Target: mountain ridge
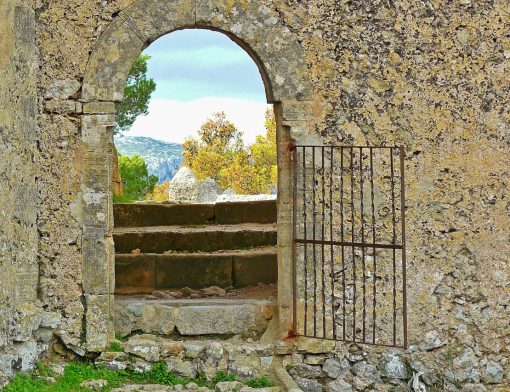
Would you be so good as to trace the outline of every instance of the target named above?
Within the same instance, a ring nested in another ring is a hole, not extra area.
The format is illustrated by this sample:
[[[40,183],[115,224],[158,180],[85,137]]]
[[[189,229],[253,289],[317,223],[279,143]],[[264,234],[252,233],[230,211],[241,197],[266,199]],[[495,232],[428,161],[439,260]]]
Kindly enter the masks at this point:
[[[119,154],[124,155],[131,156],[136,154],[143,158],[147,163],[149,174],[158,176],[158,183],[162,183],[167,180],[171,180],[179,168],[183,164],[184,159],[182,155],[183,149],[181,144],[164,141],[142,136],[115,135],[115,145]]]

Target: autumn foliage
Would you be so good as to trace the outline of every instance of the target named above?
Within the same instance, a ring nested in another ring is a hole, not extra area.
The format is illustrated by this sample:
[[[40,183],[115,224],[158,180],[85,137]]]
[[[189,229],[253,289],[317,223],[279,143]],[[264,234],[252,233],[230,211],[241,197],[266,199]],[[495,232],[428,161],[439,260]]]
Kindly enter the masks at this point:
[[[273,111],[267,110],[265,125],[266,131],[265,135],[259,135],[253,144],[245,146],[242,139],[242,134],[234,124],[227,120],[224,112],[216,113],[202,125],[198,133],[198,138],[187,138],[183,144],[184,165],[188,166],[201,181],[208,177],[213,178],[222,189],[230,188],[238,194],[256,194],[271,193],[277,183],[276,127]]]

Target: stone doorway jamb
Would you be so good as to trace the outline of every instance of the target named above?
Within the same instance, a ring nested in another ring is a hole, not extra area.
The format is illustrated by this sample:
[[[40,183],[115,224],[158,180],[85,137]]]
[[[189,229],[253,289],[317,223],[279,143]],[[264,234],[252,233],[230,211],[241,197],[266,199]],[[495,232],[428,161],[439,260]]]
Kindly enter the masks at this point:
[[[301,46],[294,33],[282,24],[278,14],[271,9],[269,2],[253,1],[232,3],[219,0],[137,0],[118,15],[103,32],[92,52],[87,65],[82,88],[83,113],[82,118],[82,141],[85,152],[82,188],[82,222],[83,286],[86,308],[86,349],[90,351],[102,351],[113,336],[114,253],[112,236],[113,222],[111,192],[111,161],[115,105],[122,100],[124,85],[132,63],[148,45],[163,35],[183,28],[199,28],[216,30],[227,35],[247,51],[259,68],[265,86],[268,103],[274,104],[278,128],[277,134],[279,179],[278,212],[278,297],[280,336],[285,338],[292,330],[292,289],[293,285],[292,252],[292,196],[293,180],[291,142],[303,143],[311,132],[312,115],[311,86]]]

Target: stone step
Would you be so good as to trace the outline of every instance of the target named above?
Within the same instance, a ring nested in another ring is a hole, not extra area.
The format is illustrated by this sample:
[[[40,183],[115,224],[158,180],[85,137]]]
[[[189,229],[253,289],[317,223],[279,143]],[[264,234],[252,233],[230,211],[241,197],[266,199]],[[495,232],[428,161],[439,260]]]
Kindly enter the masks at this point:
[[[169,336],[176,333],[183,336],[225,335],[250,334],[254,333],[259,334],[264,332],[276,311],[276,302],[272,300],[234,299],[158,300],[140,300],[122,296],[116,296],[114,308],[115,314],[115,330],[124,336],[137,332]]]
[[[275,199],[266,201],[228,202],[212,204],[144,204],[140,203],[128,204],[114,204],[114,221],[116,227],[135,227],[158,226],[185,225],[233,224],[244,223],[275,223],[277,219],[277,204]]]
[[[256,286],[260,283],[266,284],[277,283],[277,252],[276,247],[266,247],[257,249],[225,252],[207,253],[173,254],[117,254],[115,259],[116,279],[116,294],[148,294],[160,289],[175,289],[187,287],[199,289],[211,286],[243,288],[242,287]]]
[[[277,245],[277,233],[276,224],[236,224],[234,225],[193,226],[189,227],[181,226],[164,226],[127,228],[117,227],[113,229],[113,235],[116,253],[128,254],[137,249],[142,253],[163,253],[167,251],[188,252],[194,252],[198,251],[209,252],[221,250],[248,249],[257,247]]]

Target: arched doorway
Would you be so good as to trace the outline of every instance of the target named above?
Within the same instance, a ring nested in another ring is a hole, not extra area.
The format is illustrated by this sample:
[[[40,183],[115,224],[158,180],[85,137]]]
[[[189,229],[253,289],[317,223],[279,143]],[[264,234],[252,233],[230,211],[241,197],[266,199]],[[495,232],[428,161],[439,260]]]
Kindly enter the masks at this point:
[[[86,309],[86,346],[89,351],[100,351],[106,346],[113,333],[111,316],[114,287],[114,262],[112,232],[113,226],[111,192],[111,161],[115,105],[122,100],[123,88],[132,62],[148,45],[162,35],[184,28],[203,28],[216,30],[227,35],[245,49],[257,64],[263,79],[268,103],[274,104],[277,126],[279,194],[278,201],[278,304],[281,336],[287,336],[292,330],[292,230],[292,142],[306,142],[312,119],[310,84],[300,45],[290,30],[280,24],[278,16],[270,9],[258,3],[227,4],[208,1],[193,2],[188,0],[169,2],[161,0],[138,0],[115,17],[100,38],[88,62],[82,89],[83,108],[82,125],[82,138],[86,152],[82,188],[82,221],[83,285]]]

